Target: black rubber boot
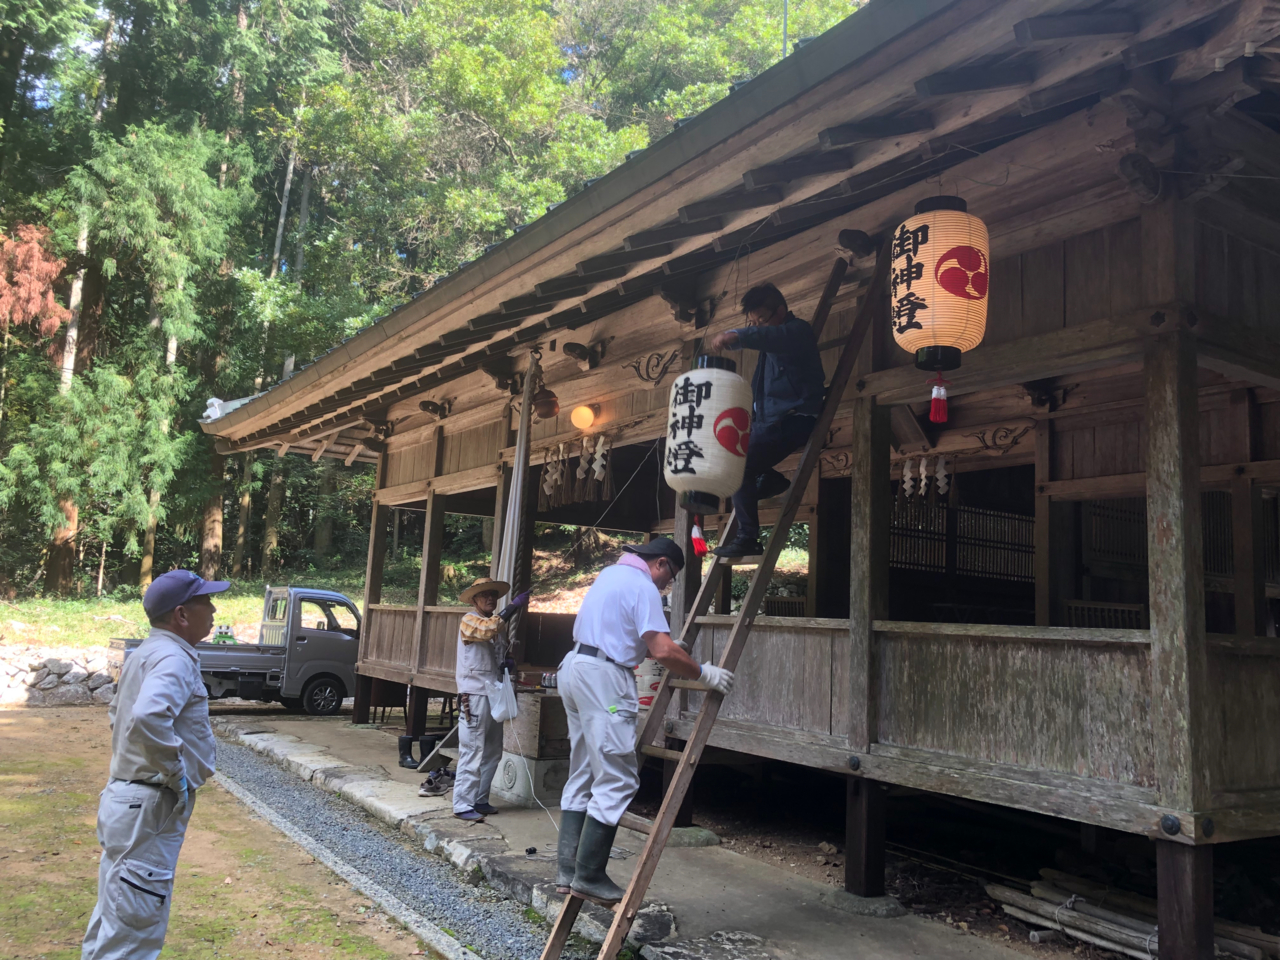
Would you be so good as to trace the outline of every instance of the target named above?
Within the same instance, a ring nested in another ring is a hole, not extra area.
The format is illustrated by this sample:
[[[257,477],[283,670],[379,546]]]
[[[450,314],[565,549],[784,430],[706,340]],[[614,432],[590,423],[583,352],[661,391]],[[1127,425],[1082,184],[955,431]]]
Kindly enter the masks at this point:
[[[606,826],[588,815],[585,820],[578,846],[574,876],[570,888],[574,895],[605,906],[610,906],[620,901],[625,892],[607,877],[606,867],[618,826]]]
[[[556,888],[558,894],[568,894],[575,874],[576,858],[583,826],[587,815],[585,811],[562,811],[559,829],[558,862]]]
[[[398,739],[398,748],[400,756],[399,763],[400,767],[417,769],[418,763],[413,756],[413,746],[418,737],[410,736],[400,736]]]
[[[419,762],[426,759],[432,752],[435,748],[440,738],[433,735],[425,735],[418,738],[419,752],[420,755]]]

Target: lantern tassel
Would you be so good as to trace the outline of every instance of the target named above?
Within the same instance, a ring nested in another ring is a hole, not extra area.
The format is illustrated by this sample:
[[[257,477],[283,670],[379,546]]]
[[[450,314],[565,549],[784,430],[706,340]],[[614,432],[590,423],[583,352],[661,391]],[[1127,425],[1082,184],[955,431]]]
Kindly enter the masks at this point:
[[[692,547],[696,556],[700,559],[706,556],[708,552],[708,544],[700,527],[701,517],[696,517],[691,534]]]
[[[936,423],[946,423],[948,419],[948,408],[946,387],[950,385],[950,381],[946,380],[939,374],[937,378],[928,382],[932,387],[932,396],[930,412],[930,421]]]

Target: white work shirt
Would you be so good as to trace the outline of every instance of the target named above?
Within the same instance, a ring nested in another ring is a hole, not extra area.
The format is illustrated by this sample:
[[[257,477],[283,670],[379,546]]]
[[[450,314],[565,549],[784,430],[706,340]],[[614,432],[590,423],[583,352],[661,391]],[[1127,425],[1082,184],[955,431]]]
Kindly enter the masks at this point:
[[[170,631],[152,627],[150,634],[125,661],[109,711],[112,734],[111,778],[122,780],[150,782],[176,789],[184,775],[191,789],[198,788],[213,774],[215,765],[215,741],[209,718],[207,691],[201,677],[197,653],[192,646]]]
[[[639,560],[627,556],[618,564],[607,567],[600,573],[586,595],[575,620],[573,637],[576,642],[595,646],[612,659],[625,666],[635,668],[647,655],[647,645],[642,636],[647,632],[669,632],[669,626],[662,607],[661,596],[650,575],[646,566],[631,566]]]

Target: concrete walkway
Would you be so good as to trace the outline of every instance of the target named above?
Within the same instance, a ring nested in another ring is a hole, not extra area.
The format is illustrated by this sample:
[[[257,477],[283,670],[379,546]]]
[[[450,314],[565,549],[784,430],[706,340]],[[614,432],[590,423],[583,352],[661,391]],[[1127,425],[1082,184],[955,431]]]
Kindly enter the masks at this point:
[[[1012,960],[1018,952],[959,930],[909,915],[887,919],[859,914],[884,912],[884,902],[866,902],[715,845],[692,848],[668,848],[664,853],[645,906],[633,929],[633,939],[648,960],[843,960],[850,958],[972,958],[976,960]],[[494,802],[503,811],[477,826],[454,820],[449,798],[418,798],[416,789],[423,775],[395,766],[396,740],[392,733],[354,726],[346,719],[221,717],[214,720],[216,732],[276,761],[303,779],[342,796],[399,831],[421,839],[427,852],[450,860],[468,883],[482,880],[548,918],[560,908],[553,884],[556,831],[547,812]],[[631,854],[611,861],[610,875],[624,886],[646,841],[643,835],[619,831],[615,852]],[[588,903],[575,929],[595,942],[602,938],[612,914]]]

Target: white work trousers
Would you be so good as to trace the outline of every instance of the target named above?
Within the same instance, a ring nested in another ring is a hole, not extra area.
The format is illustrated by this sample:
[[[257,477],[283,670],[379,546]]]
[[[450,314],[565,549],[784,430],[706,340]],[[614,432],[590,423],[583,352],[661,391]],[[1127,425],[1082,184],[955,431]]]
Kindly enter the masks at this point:
[[[98,896],[82,945],[82,960],[153,960],[161,952],[169,918],[176,867],[192,808],[170,789],[112,779],[100,795],[97,832],[103,853],[100,865]]]
[[[459,754],[453,794],[453,808],[456,813],[462,813],[474,808],[476,804],[488,803],[491,785],[503,753],[503,724],[492,719],[489,697],[468,693],[469,704],[459,712]]]
[[[569,776],[562,793],[561,810],[583,811],[602,824],[616,826],[639,788],[639,778],[636,741],[638,702],[634,671],[615,663],[570,652],[559,667],[557,683],[567,716],[571,748]]]

